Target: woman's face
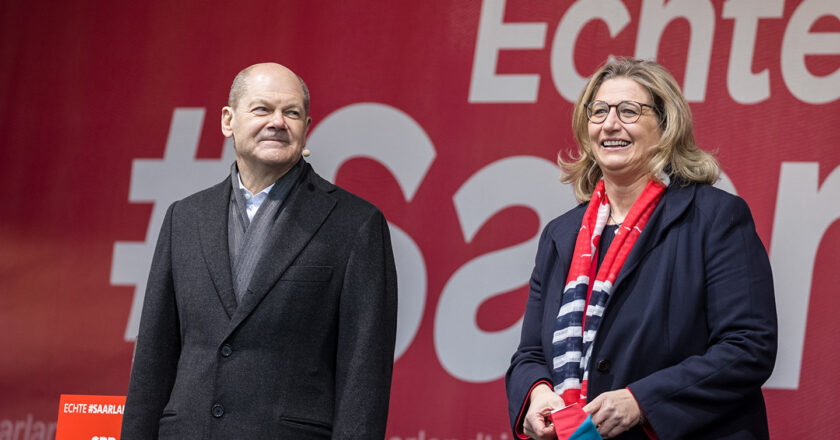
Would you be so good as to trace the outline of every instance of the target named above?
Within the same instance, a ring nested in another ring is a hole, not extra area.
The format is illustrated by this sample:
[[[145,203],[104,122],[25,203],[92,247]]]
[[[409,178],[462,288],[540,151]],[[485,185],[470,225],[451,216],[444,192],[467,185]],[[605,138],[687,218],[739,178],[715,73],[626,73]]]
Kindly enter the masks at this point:
[[[641,179],[647,180],[649,171],[648,163],[653,152],[653,146],[659,142],[661,136],[655,111],[650,107],[642,107],[641,117],[634,123],[625,123],[618,118],[617,107],[610,107],[606,120],[599,124],[588,121],[590,145],[598,164],[606,179],[612,183],[629,185]],[[623,101],[631,101],[652,106],[652,99],[648,92],[634,80],[624,77],[619,77],[604,81],[601,85],[592,101],[602,101],[612,106],[617,105]]]

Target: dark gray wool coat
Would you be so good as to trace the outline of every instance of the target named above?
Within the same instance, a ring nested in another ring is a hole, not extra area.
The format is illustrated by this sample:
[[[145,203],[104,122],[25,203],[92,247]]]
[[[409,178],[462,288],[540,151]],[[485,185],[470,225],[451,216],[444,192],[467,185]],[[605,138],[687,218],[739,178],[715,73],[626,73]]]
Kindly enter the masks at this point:
[[[122,427],[122,439],[267,439],[369,439],[384,438],[392,372],[396,327],[397,281],[387,222],[375,206],[325,181],[306,163],[268,235],[266,252],[258,264],[242,301],[238,305],[232,285],[228,238],[228,205],[232,189],[230,179],[173,204],[168,210],[159,237],[148,282]]]

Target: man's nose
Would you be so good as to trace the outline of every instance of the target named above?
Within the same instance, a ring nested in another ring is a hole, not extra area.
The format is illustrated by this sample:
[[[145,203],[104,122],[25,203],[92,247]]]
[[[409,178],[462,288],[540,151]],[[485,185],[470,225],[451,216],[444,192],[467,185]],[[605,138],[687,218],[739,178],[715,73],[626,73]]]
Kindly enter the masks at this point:
[[[278,110],[272,113],[270,121],[270,127],[277,129],[285,129],[286,125],[284,116],[282,112]]]

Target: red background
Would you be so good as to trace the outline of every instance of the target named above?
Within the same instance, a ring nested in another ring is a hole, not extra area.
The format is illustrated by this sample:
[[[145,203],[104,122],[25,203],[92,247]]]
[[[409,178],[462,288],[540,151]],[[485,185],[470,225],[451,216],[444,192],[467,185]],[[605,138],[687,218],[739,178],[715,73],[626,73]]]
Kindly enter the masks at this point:
[[[531,239],[541,226],[538,217],[525,206],[505,209],[490,219],[468,243],[462,234],[451,198],[466,180],[486,166],[504,157],[526,155],[554,161],[558,152],[574,147],[570,126],[572,104],[560,96],[551,79],[552,36],[571,2],[507,0],[504,23],[547,23],[546,41],[543,49],[501,50],[496,68],[499,74],[538,74],[541,79],[536,103],[472,103],[468,101],[482,1],[379,2],[370,0],[217,2],[181,1],[112,2],[106,1],[62,2],[10,0],[0,5],[0,132],[3,136],[0,152],[0,348],[0,431],[31,414],[36,420],[55,421],[60,394],[125,394],[134,344],[123,338],[134,288],[110,284],[115,241],[144,241],[153,205],[128,201],[133,159],[162,157],[173,112],[178,107],[206,108],[197,158],[219,159],[223,143],[217,116],[234,75],[243,67],[259,61],[280,61],[305,78],[312,93],[313,131],[330,113],[360,101],[386,104],[405,112],[425,130],[438,153],[411,202],[406,202],[394,178],[382,165],[371,159],[350,159],[340,170],[336,182],[379,205],[391,222],[407,232],[422,251],[428,276],[425,313],[409,348],[396,362],[387,438],[419,436],[459,439],[500,439],[508,429],[503,379],[471,384],[449,375],[436,356],[433,334],[436,304],[442,289],[456,270],[478,256]],[[840,102],[806,103],[792,94],[782,77],[780,53],[787,22],[802,1],[786,1],[783,17],[759,21],[752,71],[770,73],[770,98],[755,104],[737,104],[727,92],[727,72],[734,20],[722,18],[723,1],[712,1],[716,19],[705,99],[692,103],[698,144],[717,153],[725,171],[752,210],[760,236],[769,250],[776,209],[780,170],[784,162],[817,162],[820,183],[840,164],[837,136]],[[797,389],[765,389],[772,437],[829,438],[840,435],[834,396],[840,395],[840,340],[837,329],[840,229],[835,221],[821,237],[812,278],[800,382]],[[631,22],[611,39],[603,22],[589,22],[574,45],[576,70],[585,77],[610,55],[634,55],[642,1],[626,0]],[[521,288],[489,299],[477,312],[477,325],[488,332],[509,327],[523,315],[526,277]],[[677,19],[667,26],[656,57],[683,83],[689,22]],[[839,55],[808,56],[805,63],[812,74],[825,77],[840,69]],[[840,33],[840,16],[826,14],[811,31]]]

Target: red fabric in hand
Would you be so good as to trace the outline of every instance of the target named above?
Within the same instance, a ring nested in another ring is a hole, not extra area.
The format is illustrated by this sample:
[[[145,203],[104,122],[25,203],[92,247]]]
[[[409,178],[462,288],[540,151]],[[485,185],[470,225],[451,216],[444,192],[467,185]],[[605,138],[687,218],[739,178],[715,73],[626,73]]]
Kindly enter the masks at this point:
[[[552,412],[551,417],[558,439],[569,439],[586,419],[588,415],[577,403],[570,405]]]

